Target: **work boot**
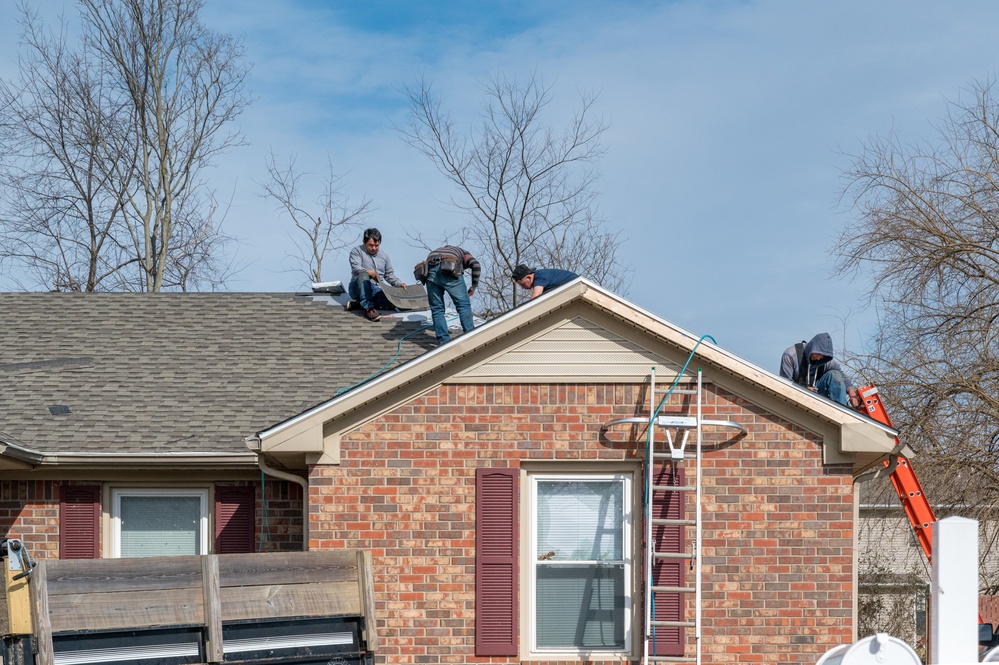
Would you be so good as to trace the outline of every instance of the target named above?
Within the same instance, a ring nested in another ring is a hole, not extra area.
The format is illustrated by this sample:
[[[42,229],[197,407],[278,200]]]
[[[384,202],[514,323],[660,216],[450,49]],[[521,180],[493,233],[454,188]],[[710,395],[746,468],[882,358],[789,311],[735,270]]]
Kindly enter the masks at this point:
[[[379,321],[381,317],[378,311],[374,308],[368,308],[365,313],[367,319],[371,321]]]
[[[360,302],[357,300],[348,300],[345,305],[345,310],[349,311],[353,310],[360,309]]]

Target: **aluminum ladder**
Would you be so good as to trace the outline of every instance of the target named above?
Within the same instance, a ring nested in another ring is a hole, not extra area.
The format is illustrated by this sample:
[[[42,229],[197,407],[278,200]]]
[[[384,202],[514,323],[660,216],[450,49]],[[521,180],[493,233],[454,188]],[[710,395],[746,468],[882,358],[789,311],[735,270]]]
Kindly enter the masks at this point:
[[[657,387],[654,367],[650,377],[650,424],[646,455],[645,544],[644,632],[643,663],[701,663],[701,523],[701,460],[702,432],[701,401],[702,373],[698,369],[696,388],[671,388],[663,391]],[[686,644],[685,629],[694,629],[694,656],[660,655],[655,653],[656,631],[664,628],[677,628],[681,630],[681,644]],[[694,515],[692,520],[685,516],[685,506],[681,505],[681,518],[655,517],[653,511],[656,496],[663,493],[687,492],[694,491]],[[678,560],[688,562],[694,579],[680,586],[656,586],[653,574],[657,560]],[[694,593],[694,614],[690,619],[685,619],[685,602],[680,605],[680,620],[659,619],[656,615],[656,596],[660,595]],[[676,552],[657,551],[653,532],[656,526],[680,528],[682,536],[688,527],[694,527],[694,537],[692,541],[681,536],[681,542],[691,545],[686,551]],[[693,395],[695,399],[695,416],[659,416],[657,403],[671,395]],[[684,475],[684,484],[659,485],[655,483],[657,465],[671,464],[673,468],[672,478],[678,478],[681,467],[692,458],[694,463],[694,483],[689,485],[689,475]],[[662,428],[667,446],[661,450],[656,447],[656,428]],[[686,450],[690,432],[695,432],[695,451],[691,454]]]
[[[657,389],[655,367],[650,374],[650,415],[646,417],[631,417],[611,421],[607,426],[626,423],[647,425],[645,468],[644,536],[645,548],[643,610],[643,663],[701,663],[702,570],[701,566],[702,512],[702,427],[707,426],[734,428],[745,434],[745,427],[732,421],[706,420],[702,417],[703,376],[701,368],[697,370],[695,388],[677,388],[682,377],[678,376],[671,388]],[[681,638],[685,655],[662,655],[654,653],[657,628],[693,629],[694,655],[686,655],[686,637]],[[694,491],[693,518],[687,518],[683,504],[680,518],[653,517],[653,509],[657,494]],[[688,561],[693,574],[692,582],[678,586],[662,586],[654,584],[655,563],[662,560]],[[680,621],[656,618],[656,595],[694,593],[694,610],[692,618],[684,618],[686,602],[680,605]],[[656,551],[655,527],[677,527],[683,530],[682,542],[690,545],[687,551],[677,552]],[[694,469],[693,485],[687,475],[682,485],[660,485],[655,483],[656,465],[670,463],[677,478],[680,467],[692,461]],[[659,415],[660,402],[673,395],[690,395],[694,397],[694,416]],[[657,448],[656,429],[663,429],[665,446]],[[695,434],[693,452],[687,446],[691,432]],[[693,539],[686,538],[688,527],[694,527]]]

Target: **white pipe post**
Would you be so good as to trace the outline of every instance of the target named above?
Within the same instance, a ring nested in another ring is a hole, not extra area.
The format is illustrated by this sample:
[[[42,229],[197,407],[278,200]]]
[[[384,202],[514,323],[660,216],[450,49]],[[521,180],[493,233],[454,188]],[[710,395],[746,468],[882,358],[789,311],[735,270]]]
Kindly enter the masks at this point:
[[[978,662],[978,522],[967,518],[951,517],[932,523],[932,576],[931,591],[933,606],[931,625],[931,650],[929,662],[934,665],[961,665]]]

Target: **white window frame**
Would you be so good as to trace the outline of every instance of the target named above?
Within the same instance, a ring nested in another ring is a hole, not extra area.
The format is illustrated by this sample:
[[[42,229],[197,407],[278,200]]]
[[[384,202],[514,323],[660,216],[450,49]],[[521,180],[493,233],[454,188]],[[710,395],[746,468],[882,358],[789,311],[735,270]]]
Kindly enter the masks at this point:
[[[199,537],[200,543],[200,550],[197,554],[209,554],[210,498],[209,488],[111,488],[111,558],[121,558],[121,498],[126,497],[196,497],[200,499]]]
[[[633,540],[634,521],[633,498],[633,475],[627,472],[613,473],[578,473],[529,473],[529,531],[528,560],[530,569],[527,596],[530,653],[531,657],[552,657],[558,654],[573,656],[597,653],[613,656],[630,656],[632,651],[632,599],[634,595],[634,583],[633,571],[635,566]],[[622,506],[623,514],[622,552],[624,567],[624,647],[603,649],[563,647],[553,648],[539,648],[537,644],[537,604],[535,596],[538,564],[536,559],[538,548],[537,536],[538,496],[538,484],[544,481],[578,481],[585,482],[602,481],[621,482],[623,487]]]

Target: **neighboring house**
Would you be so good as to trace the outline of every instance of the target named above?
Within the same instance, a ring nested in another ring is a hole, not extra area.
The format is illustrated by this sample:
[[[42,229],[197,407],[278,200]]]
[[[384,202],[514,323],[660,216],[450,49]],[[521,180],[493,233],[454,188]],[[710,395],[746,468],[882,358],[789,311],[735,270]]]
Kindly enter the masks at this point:
[[[924,647],[928,631],[928,608],[930,588],[930,573],[929,564],[917,539],[889,479],[883,476],[868,478],[856,484],[860,498],[858,533],[858,561],[859,627],[863,635],[885,632],[910,644]],[[918,459],[913,461],[915,471],[919,473]]]
[[[667,387],[684,367],[703,370],[702,417],[738,423],[745,435],[705,428],[702,480],[703,662],[814,663],[827,649],[856,639],[858,498],[853,476],[893,450],[894,431],[778,378],[581,278],[518,308],[428,353],[431,336],[410,322],[369,323],[337,308],[262,295],[91,296],[54,294],[0,295],[0,316],[19,327],[23,308],[75,329],[75,343],[31,354],[35,333],[1,332],[0,376],[23,392],[18,400],[0,397],[0,436],[10,468],[0,473],[10,534],[47,543],[38,556],[59,556],[59,499],[76,485],[98,486],[95,527],[103,544],[116,539],[117,490],[157,490],[162,506],[173,499],[163,491],[196,473],[210,495],[222,486],[252,487],[256,497],[255,534],[265,534],[265,549],[295,546],[302,524],[293,517],[298,485],[306,486],[308,548],[365,548],[373,553],[379,661],[388,663],[633,662],[642,655],[644,428],[611,421],[650,415],[650,368]],[[102,382],[124,380],[114,364],[90,371],[102,354],[85,352],[88,338],[108,349],[121,328],[144,334],[128,313],[149,306],[146,318],[177,326],[170,345],[150,341],[117,360],[146,359],[125,371],[142,387],[149,411],[132,406],[129,390],[110,395]],[[68,401],[58,388],[83,371],[95,393],[60,417],[47,411]],[[654,647],[659,655],[692,653],[692,632],[661,628]],[[176,395],[172,383],[185,378],[185,410],[155,411],[156,390]],[[67,305],[92,299],[104,328],[85,329]],[[690,534],[657,527],[652,536],[660,548],[687,549]],[[657,584],[690,583],[687,567],[655,564]],[[694,397],[677,392],[666,403],[661,414],[695,416]],[[693,515],[695,492],[687,491],[683,502],[654,506],[675,519]],[[693,594],[677,594],[663,611],[688,620],[694,611]],[[117,422],[118,432],[82,431],[58,417]],[[121,459],[108,450],[120,437],[140,460]],[[229,326],[238,298],[257,313]],[[670,483],[692,482],[666,464],[661,471]],[[266,472],[262,503],[259,468],[279,470],[283,481]],[[196,420],[215,435],[189,438]],[[221,457],[195,469],[188,466],[205,454]],[[274,491],[287,492],[276,516]],[[8,422],[11,408],[33,412]]]
[[[904,509],[888,477],[878,474],[865,474],[865,480],[857,483],[860,498],[858,534],[859,602],[859,625],[863,633],[886,632],[918,647],[925,646],[928,632],[931,568]],[[999,568],[999,555],[993,509],[988,509],[994,490],[988,485],[992,476],[974,477],[974,465],[935,464],[931,455],[911,459],[912,466],[938,520],[951,516],[979,519],[980,589],[994,589]],[[981,620],[999,627],[999,597],[983,594],[979,599],[979,612]],[[955,476],[955,465],[961,475]]]

